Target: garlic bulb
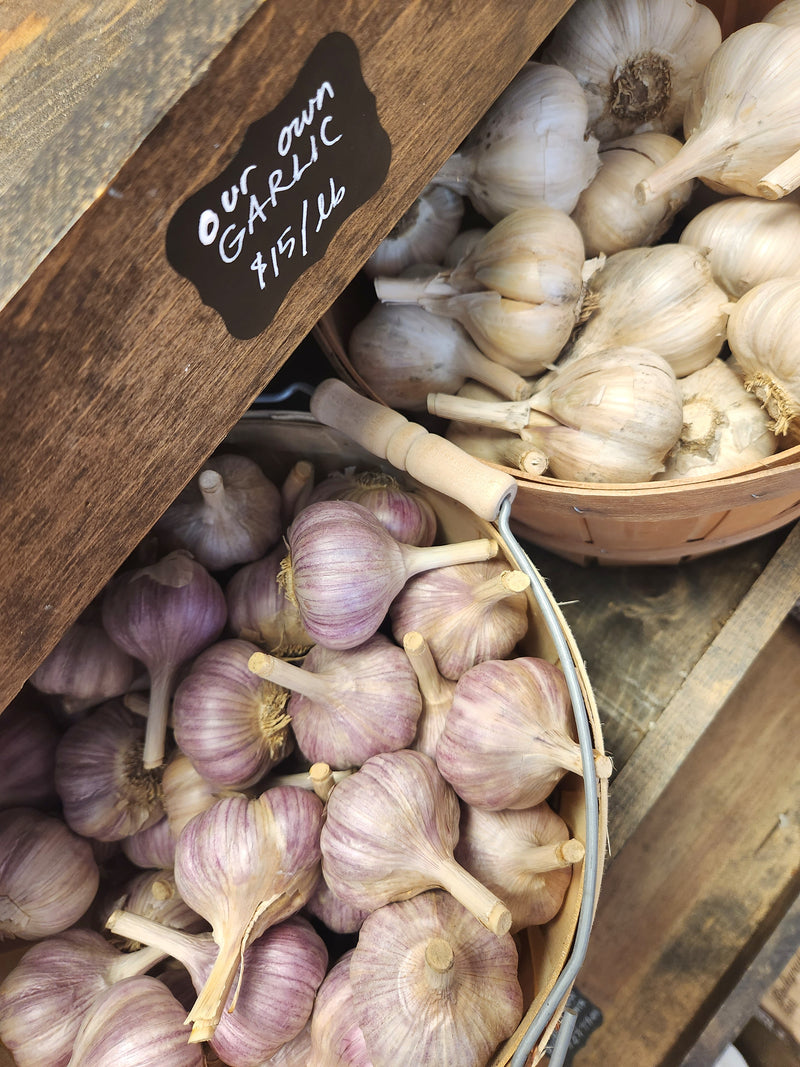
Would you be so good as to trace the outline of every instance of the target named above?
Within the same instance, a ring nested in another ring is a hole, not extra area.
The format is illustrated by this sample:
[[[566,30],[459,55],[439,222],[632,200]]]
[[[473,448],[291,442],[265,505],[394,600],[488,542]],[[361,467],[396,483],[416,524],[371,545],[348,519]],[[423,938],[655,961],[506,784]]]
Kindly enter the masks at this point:
[[[260,1067],[312,1067],[311,1050],[311,1031],[309,1022],[294,1039],[285,1043],[275,1054],[264,1061]]]
[[[503,658],[510,654],[528,630],[526,591],[531,582],[520,570],[509,570],[505,561],[491,560],[439,569],[416,576],[409,580],[390,606],[389,616],[395,640],[402,644],[405,633],[418,630],[426,640],[440,673],[454,682],[470,667],[483,660]]]
[[[190,759],[198,772],[212,786],[242,789],[254,784],[290,753],[293,744],[286,707],[287,694],[275,684],[261,681],[248,668],[248,660],[259,648],[250,642],[237,639],[218,641],[202,652],[193,662],[190,670],[176,689],[173,702],[173,717],[175,738],[181,751]]]
[[[581,194],[571,217],[581,232],[587,256],[610,255],[624,249],[652,245],[665,233],[680,210],[685,207],[694,188],[694,182],[691,178],[644,205],[635,196],[635,186],[657,166],[673,157],[682,143],[667,133],[650,131],[633,134],[600,146],[600,168],[590,184]]]
[[[480,214],[493,223],[517,209],[543,201],[567,213],[572,211],[580,193],[590,182],[598,167],[598,141],[592,136],[587,136],[588,104],[577,78],[567,70],[553,65],[531,61],[527,63],[473,129],[462,146],[444,164],[432,179],[432,184],[442,184],[467,196]]]
[[[570,70],[585,92],[589,110],[588,127],[603,143],[644,129],[672,133],[680,128],[689,95],[721,39],[721,26],[709,7],[691,0],[581,0],[560,19],[549,40],[542,58]]]
[[[312,1014],[310,1028],[310,1052],[302,1067],[373,1067],[362,1033],[354,1016],[350,971],[353,949],[342,955],[326,976],[319,989]]]
[[[579,329],[569,357],[581,355],[592,349],[625,346],[645,348],[668,360],[678,378],[706,365],[721,351],[726,335],[728,296],[715,281],[706,255],[697,248],[677,243],[667,243],[655,246],[622,250],[608,257],[602,267],[591,276],[584,302],[585,320]]]
[[[120,695],[130,688],[139,668],[134,658],[116,644],[99,623],[81,618],[71,625],[50,653],[30,677],[30,683],[42,692],[62,695],[65,702],[65,710],[70,711],[72,704],[83,709]]]
[[[355,907],[335,894],[322,876],[305,906],[305,911],[320,920],[329,930],[339,934],[353,934],[359,930],[365,917],[370,913],[369,909]]]
[[[585,849],[581,842],[571,837],[566,822],[545,802],[519,810],[486,811],[463,804],[459,839],[455,852],[457,859],[476,877],[500,895],[512,913],[512,933],[550,921],[559,913],[572,877],[572,865],[583,860]]]
[[[123,852],[133,865],[144,868],[172,868],[174,861],[175,838],[170,828],[168,819],[165,814],[159,821],[122,839],[121,846]]]
[[[800,24],[800,7],[798,7],[798,0],[782,0],[763,15],[761,21],[780,26],[790,26]]]
[[[455,267],[462,258],[467,255],[488,231],[488,226],[475,226],[459,232],[448,247],[442,260],[442,265],[445,269]]]
[[[437,886],[446,889],[488,928],[500,936],[508,931],[510,914],[501,902],[453,860],[453,849],[458,838],[459,801],[430,758],[414,749],[376,755],[349,777],[339,782],[331,793],[320,839],[324,877],[333,892],[356,907],[371,910]]]
[[[175,876],[179,891],[186,903],[209,922],[219,952],[188,1018],[193,1024],[190,1040],[194,1042],[210,1039],[222,1015],[240,965],[240,957],[246,946],[275,924],[300,910],[310,895],[320,875],[319,839],[323,805],[313,793],[290,787],[273,787],[253,800],[238,796],[224,798],[191,820],[183,830],[176,845]]]
[[[460,195],[444,187],[427,185],[385,238],[381,242],[366,262],[363,269],[368,278],[380,275],[397,276],[409,265],[425,262],[440,262],[447,248],[458,233],[464,213],[464,201]]]
[[[432,506],[421,492],[403,486],[393,475],[380,471],[357,470],[353,468],[344,471],[334,472],[316,486],[309,499],[309,504],[322,499],[342,499],[355,501],[368,508],[395,539],[403,543],[424,547],[433,544],[437,530],[437,518]]]
[[[175,685],[178,669],[216,639],[222,631],[227,617],[227,607],[222,589],[203,566],[186,552],[179,550],[164,557],[153,565],[121,573],[107,585],[102,602],[103,625],[116,643],[147,666],[151,681],[150,698],[143,756],[144,768],[149,769],[159,767],[163,761],[170,698]]]
[[[434,759],[437,744],[453,697],[455,682],[442,676],[439,671],[428,643],[421,633],[412,630],[404,634],[402,641],[404,650],[416,675],[422,700],[422,709],[418,720],[416,733],[411,747]]]
[[[379,629],[391,602],[410,577],[427,569],[494,557],[497,553],[497,543],[485,538],[448,545],[421,547],[401,544],[395,540],[368,509],[354,501],[333,500],[319,502],[304,509],[287,532],[289,551],[282,573],[288,597],[296,602],[306,630],[315,641],[330,649],[349,649],[363,643]]]
[[[242,978],[210,1040],[211,1045],[228,1067],[258,1067],[283,1044],[297,1036],[309,1020],[316,992],[327,970],[328,954],[323,941],[305,918],[294,916],[273,926],[243,949]],[[197,991],[203,987],[214,961],[216,946],[210,934],[193,934],[173,929],[123,910],[117,910],[109,917],[107,926],[117,934],[158,948],[181,962],[188,970]]]
[[[620,347],[572,358],[540,380],[540,389],[530,400],[514,404],[484,402],[467,398],[430,395],[429,408],[434,415],[513,430],[548,456],[548,468],[555,478],[585,482],[644,482],[663,469],[665,455],[678,439],[682,424],[682,400],[678,382],[668,362],[653,352],[633,347]]]
[[[489,810],[530,807],[546,799],[567,771],[582,774],[581,754],[574,736],[570,699],[562,670],[547,661],[533,657],[519,657],[513,660],[490,661],[473,667],[459,679],[436,753],[436,766],[464,802]]]
[[[800,264],[796,255],[800,236],[800,205],[794,200],[769,201],[753,197],[737,196],[712,203],[690,219],[680,235],[679,243],[693,246],[705,252],[716,283],[735,301],[756,284],[777,277],[800,276]]]
[[[407,747],[414,738],[421,709],[421,698],[413,670],[404,652],[382,634],[377,633],[353,649],[333,650],[316,644],[306,656],[302,668],[258,652],[250,658],[249,667],[254,676],[291,691],[286,708],[294,736],[301,751],[313,763],[323,762],[336,769],[355,767],[374,755]]]
[[[691,177],[699,177],[711,188],[722,193],[736,192],[776,200],[800,185],[800,170],[796,157],[800,143],[800,87],[795,72],[797,51],[800,47],[800,27],[753,22],[733,32],[715,49],[687,103],[683,123],[686,141],[677,154],[640,183],[636,193],[645,202]]]
[[[183,1008],[164,984],[156,978],[146,975],[124,979],[99,996],[85,1016],[77,1035],[68,1067],[158,1067],[203,1067],[204,1061],[202,1050],[186,1042]]]
[[[394,408],[410,411],[424,411],[426,394],[431,390],[456,391],[468,377],[483,382],[502,395],[514,399],[529,395],[531,390],[525,379],[515,372],[490,360],[480,351],[460,324],[411,304],[394,305],[377,302],[353,329],[348,344],[349,360],[356,371],[381,399]]]
[[[225,593],[228,610],[228,625],[234,636],[250,641],[274,655],[290,657],[304,654],[313,642],[304,629],[297,607],[287,597],[278,579],[281,562],[285,555],[285,547],[282,542],[263,558],[238,569],[227,583]]]
[[[141,952],[123,954],[112,946],[97,932],[76,927],[41,941],[29,948],[0,985],[0,1040],[13,1056],[16,1067],[67,1067],[76,1037],[84,1017],[99,996],[117,982],[146,972],[164,956],[159,950],[147,949]]]
[[[771,429],[778,435],[797,432],[800,427],[800,365],[794,331],[800,324],[800,278],[791,277],[771,279],[754,286],[732,306],[728,327],[728,339],[731,351],[744,377],[744,386],[758,398],[772,420]]]
[[[176,841],[186,824],[196,815],[212,806],[217,800],[230,795],[241,795],[237,792],[213,785],[205,780],[197,771],[189,758],[177,749],[170,758],[163,771],[162,782],[163,805],[171,832]]]
[[[742,379],[730,365],[718,358],[707,366],[680,380],[683,397],[684,422],[680,437],[665,459],[665,471],[656,478],[680,478],[727,472],[757,463],[778,450],[778,438],[771,432],[769,417],[757,398],[746,390]]]
[[[268,479],[255,461],[245,456],[223,453],[208,459],[203,468],[170,506],[154,527],[167,550],[186,549],[204,566],[211,570],[219,570],[259,559],[278,542],[281,532],[281,494],[277,487]]]
[[[61,731],[48,711],[31,690],[23,689],[6,707],[0,716],[0,808],[23,807],[39,808],[45,810],[58,802],[54,779],[55,754]]]
[[[72,832],[60,818],[27,808],[10,808],[0,812],[0,940],[11,937],[34,940],[64,931],[82,917],[91,903],[99,886],[99,871],[89,842]]]
[[[67,824],[77,833],[102,841],[118,841],[159,821],[163,815],[159,770],[145,770],[141,764],[147,723],[118,701],[109,701],[69,727],[60,741],[56,753],[55,781]]]
[[[485,1064],[498,1044],[511,1035],[523,1015],[523,996],[517,974],[517,949],[509,933],[498,938],[487,931],[455,899],[438,890],[432,890],[379,909],[365,919],[350,964],[350,981],[355,1018],[360,1026],[373,1067],[393,1067],[397,1064]]]
[[[376,293],[382,302],[417,302],[423,309],[459,321],[484,355],[526,377],[537,374],[556,358],[568,340],[579,314],[583,290],[584,245],[578,228],[567,214],[544,203],[512,212],[495,225],[454,268],[423,280],[376,278]]]

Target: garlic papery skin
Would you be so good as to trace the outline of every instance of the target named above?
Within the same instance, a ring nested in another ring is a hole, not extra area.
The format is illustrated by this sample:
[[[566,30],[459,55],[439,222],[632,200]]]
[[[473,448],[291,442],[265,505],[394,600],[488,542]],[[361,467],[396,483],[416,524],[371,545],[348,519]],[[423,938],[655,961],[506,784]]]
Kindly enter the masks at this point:
[[[584,90],[588,105],[588,127],[603,143],[641,130],[655,130],[674,134],[680,127],[687,101],[701,74],[721,40],[721,26],[710,8],[693,0],[580,0],[557,24],[542,58],[570,70]]]
[[[531,390],[524,378],[512,370],[496,363],[482,353],[459,323],[411,304],[394,305],[377,302],[353,329],[348,344],[348,355],[354,369],[384,402],[397,409],[411,411],[424,411],[426,394],[430,391],[455,391],[469,378],[485,383],[502,395],[514,400],[529,395]]]
[[[203,778],[195,768],[190,759],[178,750],[170,758],[163,771],[162,782],[163,805],[171,832],[176,841],[186,824],[196,815],[206,810],[223,797],[229,795],[241,795],[237,792],[214,786]]]
[[[248,668],[249,658],[259,650],[253,643],[237,639],[218,641],[202,652],[193,662],[189,672],[177,687],[173,701],[173,717],[175,738],[181,751],[190,758],[199,774],[213,786],[242,789],[254,784],[292,751],[293,743],[286,706],[288,695],[279,687],[256,677]]]
[[[147,723],[117,700],[107,702],[68,728],[59,743],[56,754],[55,781],[66,822],[76,833],[102,841],[118,841],[159,821],[164,814],[161,800],[160,769],[146,770],[141,763]]]
[[[397,276],[410,265],[427,262],[441,262],[446,250],[458,233],[464,214],[464,201],[462,196],[442,186],[427,185],[386,237],[380,243],[364,265],[364,273],[371,278],[380,275]]]
[[[528,401],[513,404],[484,402],[463,397],[429,396],[429,411],[439,416],[513,431],[547,456],[549,472],[556,478],[582,482],[633,482],[647,481],[664,468],[664,457],[679,437],[683,420],[681,391],[673,371],[665,359],[646,349],[620,346],[569,359],[540,380],[540,390]]]
[[[531,61],[527,63],[477,124],[461,148],[447,160],[432,180],[468,197],[477,211],[493,224],[513,211],[542,201],[569,214],[573,209],[580,193],[590,182],[598,167],[598,141],[592,136],[587,136],[588,106],[582,89],[574,75],[561,67]]]
[[[175,874],[179,892],[188,905],[209,922],[219,950],[212,968],[187,1020],[193,1023],[190,1041],[210,1040],[220,1019],[240,967],[240,957],[246,946],[272,926],[300,910],[310,895],[320,875],[319,837],[324,805],[313,793],[290,787],[274,787],[253,800],[242,797],[225,797],[190,821],[183,830],[176,845]]]
[[[402,642],[404,650],[416,675],[422,700],[422,707],[414,739],[410,747],[422,752],[431,758],[435,757],[436,746],[444,724],[445,718],[451,704],[455,687],[455,682],[443,677],[440,673],[428,643],[423,635],[417,631],[411,630],[403,635]]]
[[[254,675],[291,692],[286,708],[298,746],[304,755],[315,764],[321,762],[339,770],[359,766],[372,755],[408,747],[415,735],[422,703],[414,672],[404,652],[382,634],[377,633],[360,645],[350,650],[332,650],[317,644],[308,652],[302,668],[258,652],[251,657],[249,665]]]
[[[771,428],[776,435],[796,433],[800,426],[800,361],[795,340],[800,323],[800,278],[774,278],[754,286],[731,307],[728,329],[728,339],[731,351],[744,378],[744,387],[757,397],[772,420]]]
[[[350,972],[353,950],[350,949],[342,955],[326,976],[320,987],[311,1017],[310,1030],[310,1052],[304,1067],[374,1067],[354,1014]]]
[[[272,927],[248,945],[243,954],[241,986],[233,992],[211,1039],[211,1045],[228,1067],[258,1067],[282,1045],[296,1037],[309,1020],[316,992],[327,971],[328,954],[324,943],[308,921],[300,916],[293,916]],[[156,947],[180,961],[188,969],[196,990],[202,989],[214,962],[216,947],[211,935],[185,933],[142,918],[125,910],[118,910],[109,917],[107,926],[118,935]]]
[[[719,354],[725,341],[729,298],[716,282],[706,255],[699,249],[678,242],[648,247],[622,250],[608,257],[603,265],[591,276],[583,306],[585,318],[570,352],[570,358],[594,349],[624,346],[645,348],[668,360],[677,377],[682,377],[706,365]]]
[[[511,933],[548,922],[558,914],[571,880],[573,864],[580,862],[585,854],[584,844],[571,836],[566,823],[545,801],[534,806],[518,810],[485,811],[466,804],[462,806],[460,834],[455,854],[461,864],[504,899],[512,914]]]
[[[282,1046],[275,1054],[264,1061],[260,1067],[311,1067],[312,1063],[311,1054],[311,1034],[309,1021],[296,1037]],[[208,1067],[212,1067],[211,1060]],[[221,1063],[219,1067],[225,1067]]]
[[[54,779],[55,753],[62,732],[53,717],[32,691],[23,689],[6,707],[0,716],[0,808],[29,807],[46,810],[58,802]]]
[[[0,812],[0,940],[11,937],[34,940],[64,931],[80,919],[91,904],[99,885],[99,871],[89,842],[76,834],[59,818],[28,808],[10,808]]]
[[[145,664],[150,675],[151,687],[143,760],[145,769],[159,768],[163,761],[170,698],[175,685],[178,669],[214,641],[222,632],[227,616],[225,596],[220,586],[204,567],[187,553],[179,550],[164,557],[152,566],[121,573],[106,588],[102,605],[103,624],[114,641],[122,648]]]
[[[379,471],[357,471],[353,469],[331,474],[317,486],[309,499],[309,503],[322,499],[341,499],[354,501],[368,508],[395,539],[403,543],[423,547],[433,544],[437,531],[437,518],[432,506],[421,493],[404,487],[393,475]]]
[[[131,862],[140,868],[156,868],[167,869],[173,867],[174,857],[175,837],[170,828],[168,819],[165,814],[159,821],[122,839],[121,843],[122,851]]]
[[[527,631],[528,623],[526,590],[530,587],[530,580],[523,572],[509,569],[504,561],[490,560],[432,571],[411,578],[389,608],[389,616],[395,640],[402,643],[405,634],[413,630],[419,631],[427,642],[439,671],[445,678],[455,681],[468,669],[483,660],[503,658],[511,653]]]
[[[329,500],[311,505],[302,511],[287,532],[289,551],[282,573],[288,597],[296,602],[306,630],[315,641],[331,649],[349,649],[364,643],[378,630],[392,601],[410,577],[429,569],[495,557],[498,543],[486,538],[447,545],[420,547],[398,543],[367,508],[353,501]]]
[[[707,366],[680,380],[683,397],[684,422],[680,437],[665,459],[665,472],[655,477],[667,479],[691,477],[728,472],[757,464],[778,450],[778,439],[770,428],[770,418],[757,398],[746,390],[741,376],[726,362],[718,358]]]
[[[282,542],[262,559],[239,568],[226,585],[225,592],[228,609],[228,626],[234,636],[253,643],[271,654],[289,657],[303,655],[313,643],[303,626],[296,606],[288,599],[278,579],[281,563],[285,555],[285,547]]]
[[[633,134],[600,146],[600,168],[590,184],[582,193],[571,216],[582,234],[587,256],[609,255],[627,248],[650,246],[665,234],[677,214],[688,202],[695,184],[691,178],[644,205],[639,202],[634,191],[637,184],[657,166],[673,157],[682,144],[677,138],[663,132],[650,131]]]
[[[464,802],[490,811],[531,807],[546,799],[568,770],[582,775],[581,753],[575,735],[568,690],[563,672],[556,665],[536,657],[519,657],[513,660],[490,661],[473,667],[459,679],[436,753],[436,766]]]
[[[213,571],[253,561],[263,556],[279,540],[282,528],[280,491],[265,475],[257,463],[246,456],[223,453],[209,459],[199,473],[168,508],[154,528],[168,550],[186,549],[204,566]]]
[[[683,120],[685,143],[672,160],[660,167],[638,185],[636,194],[645,202],[691,177],[699,177],[714,190],[723,193],[738,193],[776,199],[794,190],[800,181],[795,155],[800,145],[800,85],[796,76],[796,58],[800,43],[800,26],[785,27],[755,21],[731,33],[714,51],[688,101]],[[782,172],[788,161],[788,175]]]
[[[134,658],[116,644],[99,623],[79,620],[71,625],[54,648],[30,677],[30,683],[41,692],[61,695],[66,701],[66,711],[73,702],[83,708],[97,704],[122,694],[131,687],[139,668]]]
[[[755,197],[736,196],[712,203],[691,218],[680,235],[679,243],[702,249],[707,256],[714,279],[732,300],[736,300],[755,285],[776,277],[800,276],[797,248],[800,241],[800,204],[793,200],[768,201]]]
[[[97,998],[115,982],[147,971],[164,956],[160,951],[149,949],[138,953],[122,954],[95,931],[75,927],[32,945],[0,985],[0,1040],[13,1056],[16,1067],[67,1067],[82,1020]]]
[[[432,890],[379,909],[365,919],[350,964],[350,980],[355,1017],[359,1024],[374,1067],[393,1067],[397,1064],[486,1064],[497,1045],[511,1035],[523,1016],[523,996],[517,974],[518,954],[511,935],[494,936],[451,896],[438,890]]]
[[[99,996],[85,1016],[77,1035],[68,1067],[127,1067],[134,1064],[138,1067],[203,1067],[204,1059],[202,1049],[187,1043],[184,1025],[184,1009],[164,984],[156,978],[147,975],[124,979]]]
[[[511,918],[503,903],[453,860],[453,849],[458,838],[459,804],[457,796],[440,775],[433,760],[414,749],[374,756],[348,778],[338,783],[330,796],[320,840],[324,876],[333,892],[356,907],[371,910],[432,888],[445,888],[492,932],[500,936],[508,931]]]

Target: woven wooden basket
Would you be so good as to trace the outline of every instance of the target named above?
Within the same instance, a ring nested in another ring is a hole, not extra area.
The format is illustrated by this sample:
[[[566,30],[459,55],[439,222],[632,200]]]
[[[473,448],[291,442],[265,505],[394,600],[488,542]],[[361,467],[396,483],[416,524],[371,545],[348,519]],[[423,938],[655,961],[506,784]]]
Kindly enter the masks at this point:
[[[487,1067],[504,1067],[513,1062],[532,1066],[543,1058],[546,1046],[559,1023],[574,979],[574,972],[583,960],[573,956],[578,928],[592,918],[601,881],[607,818],[607,778],[596,781],[595,819],[587,820],[587,794],[583,779],[570,772],[557,788],[551,799],[573,835],[587,846],[587,860],[576,865],[562,909],[551,922],[516,935],[520,960],[519,975],[527,1010],[515,1033],[498,1049]],[[306,414],[287,412],[251,412],[231,431],[225,446],[253,457],[279,484],[299,457],[313,462],[317,478],[350,464],[363,469],[381,468],[409,481],[396,467],[357,444],[352,438]],[[595,753],[603,753],[601,729],[594,697],[578,649],[554,598],[543,581],[538,592],[546,598],[546,612],[529,589],[529,630],[519,648],[521,654],[542,657],[571,672],[577,680],[582,698],[575,712],[588,724]],[[515,567],[514,554],[522,551],[503,537],[496,527],[457,501],[411,480],[430,500],[438,517],[440,538],[449,543],[479,537],[493,537],[509,564]],[[590,886],[586,883],[590,843],[587,839],[587,821],[598,839],[592,845],[596,873]],[[526,569],[533,565],[525,558]]]

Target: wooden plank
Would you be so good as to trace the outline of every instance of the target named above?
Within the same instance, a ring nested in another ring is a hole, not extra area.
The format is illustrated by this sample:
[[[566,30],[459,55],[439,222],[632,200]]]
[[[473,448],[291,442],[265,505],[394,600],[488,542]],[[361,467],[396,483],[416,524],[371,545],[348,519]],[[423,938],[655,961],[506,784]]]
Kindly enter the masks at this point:
[[[733,974],[726,975],[725,988],[719,990],[719,1006],[698,1037],[691,1050],[681,1062],[681,1067],[707,1067],[719,1057],[727,1045],[732,1043],[745,1027],[749,1019],[756,1016],[763,995],[773,984],[792,957],[800,941],[800,896],[789,908],[774,931],[745,968],[737,967]]]
[[[574,1059],[575,1067],[588,1067],[607,1062],[622,1067],[677,1064],[689,1050],[732,985],[742,960],[753,957],[753,946],[762,946],[797,896],[800,885],[800,735],[796,725],[797,693],[800,688],[800,628],[789,618],[783,622],[662,795],[607,869],[587,955],[577,983],[581,992],[603,1013],[603,1020]]]
[[[264,4],[214,62],[205,78],[185,95],[113,181],[114,194],[98,198],[0,315],[0,448],[2,484],[0,599],[4,607],[0,636],[0,708],[5,705],[75,617],[93,597],[325,311],[428,180],[527,59],[569,4],[567,0],[450,3],[446,0],[415,0],[405,5],[353,0],[340,5],[313,0],[303,4]],[[364,81],[373,94],[393,151],[388,177],[378,193],[338,229],[323,259],[303,273],[267,329],[252,341],[235,341],[214,311],[202,305],[193,287],[170,268],[164,254],[165,225],[189,193],[215,177],[236,151],[247,127],[281,103],[314,45],[333,30],[349,34],[359,50]]]
[[[678,691],[643,738],[612,784],[610,798],[609,838],[613,856],[618,852],[656,801],[793,605],[800,589],[800,527],[796,525]]]
[[[165,113],[206,69],[213,58],[258,7],[261,0],[231,0],[223,4],[181,0],[6,0],[0,7],[0,94],[3,130],[0,146],[0,209],[3,254],[0,258],[0,305],[1,309],[63,235],[105,188],[123,164]]]

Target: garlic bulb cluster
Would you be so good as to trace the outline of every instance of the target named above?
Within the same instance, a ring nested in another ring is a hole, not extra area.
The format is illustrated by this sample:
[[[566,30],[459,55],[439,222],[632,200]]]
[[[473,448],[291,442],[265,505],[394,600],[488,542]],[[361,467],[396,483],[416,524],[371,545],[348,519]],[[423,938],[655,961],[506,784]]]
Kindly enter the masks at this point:
[[[581,0],[560,19],[546,47],[543,58],[572,72],[585,93],[588,105],[588,126],[602,143],[643,130],[654,130],[671,134],[680,129],[687,102],[705,66],[721,42],[721,28],[711,8],[694,0]]]
[[[447,160],[431,181],[466,196],[481,215],[494,223],[518,208],[531,206],[542,201],[567,213],[572,211],[580,193],[592,179],[598,167],[598,141],[592,136],[587,136],[588,104],[577,78],[567,70],[558,66],[531,61],[527,63],[475,127],[462,147]]]
[[[372,278],[380,275],[397,276],[412,264],[438,262],[459,231],[464,213],[464,201],[461,195],[443,186],[429,185],[424,188],[414,202],[374,251],[364,266],[365,273]]]
[[[754,286],[732,306],[728,327],[728,339],[732,353],[744,377],[744,386],[761,402],[771,419],[774,432],[780,435],[800,432],[800,367],[794,333],[795,323],[800,323],[800,278],[774,278]]]

